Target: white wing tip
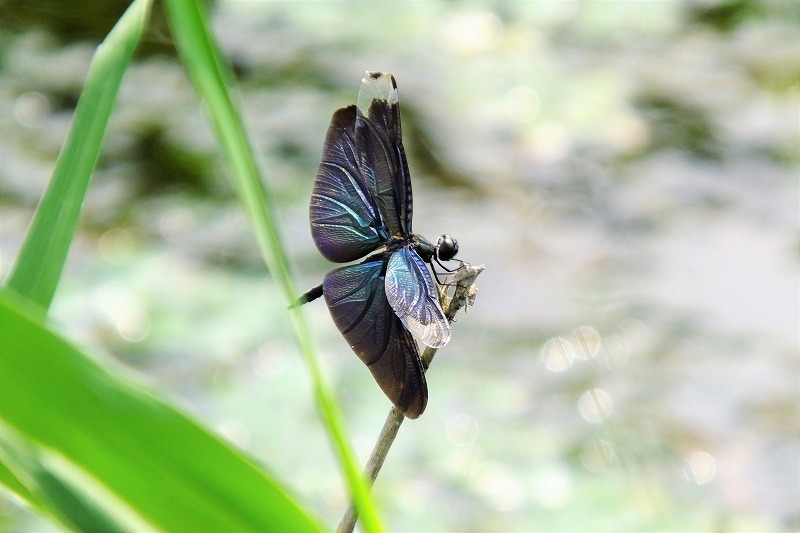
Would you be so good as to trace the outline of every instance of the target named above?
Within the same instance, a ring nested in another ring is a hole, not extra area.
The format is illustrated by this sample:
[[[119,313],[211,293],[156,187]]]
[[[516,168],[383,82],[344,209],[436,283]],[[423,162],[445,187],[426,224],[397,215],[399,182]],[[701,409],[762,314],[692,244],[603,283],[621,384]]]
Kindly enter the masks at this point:
[[[451,340],[451,334],[450,327],[445,323],[445,327],[438,331],[436,331],[437,334],[431,339],[427,339],[424,333],[418,336],[418,337],[423,344],[432,348],[440,348],[446,345]],[[413,330],[412,333],[416,333]]]

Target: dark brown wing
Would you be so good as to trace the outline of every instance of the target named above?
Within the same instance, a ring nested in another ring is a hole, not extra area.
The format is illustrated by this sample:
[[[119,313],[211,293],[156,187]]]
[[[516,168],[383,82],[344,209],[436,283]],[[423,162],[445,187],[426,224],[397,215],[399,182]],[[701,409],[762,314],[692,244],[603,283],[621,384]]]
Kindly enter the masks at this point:
[[[369,188],[374,191],[383,224],[395,235],[402,237],[412,232],[413,201],[409,170],[402,142],[402,138],[398,92],[395,80],[391,74],[367,71],[364,75],[358,96],[355,129],[355,140],[356,150],[362,175]]]
[[[356,110],[355,105],[336,111],[332,117],[323,148],[323,157],[314,182],[309,211],[312,237],[321,254],[333,262],[348,262],[363,257],[383,244],[392,235],[381,220],[374,183],[365,180],[359,167],[355,138]]]
[[[415,341],[388,303],[385,292],[384,281],[385,259],[342,267],[328,273],[323,282],[323,293],[334,322],[354,351],[368,367],[377,383],[393,404],[409,418],[418,418],[423,412],[427,403],[427,388],[424,372]]]

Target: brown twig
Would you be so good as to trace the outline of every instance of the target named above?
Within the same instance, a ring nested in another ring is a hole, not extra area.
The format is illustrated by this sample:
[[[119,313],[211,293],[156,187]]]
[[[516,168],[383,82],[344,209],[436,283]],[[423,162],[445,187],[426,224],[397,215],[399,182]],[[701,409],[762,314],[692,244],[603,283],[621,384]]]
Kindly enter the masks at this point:
[[[446,317],[451,324],[456,313],[461,309],[473,304],[477,291],[474,282],[478,275],[485,269],[484,265],[474,266],[467,263],[463,263],[448,280],[448,284],[442,287],[439,298],[445,312]],[[389,412],[365,468],[364,478],[369,487],[374,483],[404,419],[403,414],[393,406]],[[337,533],[351,533],[354,529],[358,516],[353,502],[351,501],[337,528]],[[423,367],[427,370],[437,350],[428,346],[421,355]],[[448,287],[455,287],[452,298],[447,298]]]

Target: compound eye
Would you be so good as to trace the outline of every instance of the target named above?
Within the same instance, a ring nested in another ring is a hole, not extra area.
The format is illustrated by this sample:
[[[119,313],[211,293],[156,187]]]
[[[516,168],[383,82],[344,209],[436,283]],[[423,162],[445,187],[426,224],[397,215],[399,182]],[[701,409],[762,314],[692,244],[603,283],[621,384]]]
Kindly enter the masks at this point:
[[[438,239],[436,247],[436,255],[438,259],[446,261],[452,259],[458,252],[458,245],[457,240],[446,234],[444,234]]]

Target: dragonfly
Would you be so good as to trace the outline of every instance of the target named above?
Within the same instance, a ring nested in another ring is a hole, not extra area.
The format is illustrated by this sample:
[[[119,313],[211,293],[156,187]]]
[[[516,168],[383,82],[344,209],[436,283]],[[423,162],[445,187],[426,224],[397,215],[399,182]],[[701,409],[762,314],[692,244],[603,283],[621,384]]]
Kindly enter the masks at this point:
[[[309,212],[312,238],[320,253],[334,263],[349,263],[365,257],[361,262],[340,267],[327,273],[322,283],[302,295],[292,306],[302,305],[323,296],[335,324],[352,349],[365,364],[388,399],[408,418],[418,418],[427,407],[428,393],[424,370],[414,336],[427,346],[439,348],[447,344],[451,337],[450,327],[438,299],[438,295],[428,265],[440,283],[433,262],[451,272],[442,262],[453,259],[459,250],[457,240],[444,233],[434,244],[412,231],[412,189],[407,161],[402,141],[399,101],[395,78],[389,73],[365,71],[356,104],[334,111],[324,142],[322,159],[313,186]]]

